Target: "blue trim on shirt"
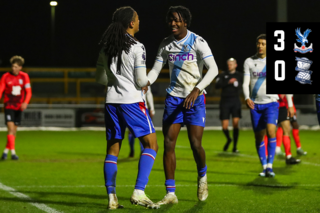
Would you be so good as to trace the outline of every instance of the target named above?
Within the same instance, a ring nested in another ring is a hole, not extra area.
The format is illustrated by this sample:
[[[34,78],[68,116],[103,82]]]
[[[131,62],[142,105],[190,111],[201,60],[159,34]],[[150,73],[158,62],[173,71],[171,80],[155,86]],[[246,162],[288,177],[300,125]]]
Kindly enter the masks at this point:
[[[205,60],[204,59],[209,57],[212,56],[213,58],[213,55],[209,55],[205,57],[201,60]]]
[[[256,82],[252,91],[251,99],[253,102],[256,98],[258,91],[260,88],[262,84],[265,81],[266,77],[264,76],[262,76],[258,78],[257,82]],[[266,73],[266,64],[265,66],[261,72],[264,73]]]
[[[169,94],[171,93],[176,85],[178,77],[183,65],[184,61],[178,60],[174,62],[173,68],[171,74],[171,80],[170,85],[166,90]],[[183,46],[188,45],[189,49],[188,52],[185,52],[183,47],[182,50],[178,53],[181,54],[189,54],[189,53],[191,50],[191,48],[195,42],[197,37],[195,34],[191,33],[190,35],[183,45]]]
[[[156,59],[156,61],[163,63],[163,61]]]
[[[186,37],[183,39],[179,41],[177,41],[177,45],[178,44],[186,40],[190,34],[190,31],[188,29]]]
[[[133,68],[142,68],[140,67],[146,68],[146,66],[138,66]]]

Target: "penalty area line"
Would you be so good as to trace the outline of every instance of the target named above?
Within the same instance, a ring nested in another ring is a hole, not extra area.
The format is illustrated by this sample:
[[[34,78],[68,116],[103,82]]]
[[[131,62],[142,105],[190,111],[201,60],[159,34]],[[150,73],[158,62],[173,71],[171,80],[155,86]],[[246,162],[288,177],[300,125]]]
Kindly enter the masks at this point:
[[[0,184],[0,189],[1,189],[11,194],[16,197],[20,198],[20,199],[29,201],[28,203],[32,205],[45,212],[50,213],[62,213],[52,208],[47,206],[47,205],[41,203],[33,202],[31,198],[28,196],[15,190],[15,189],[2,184],[1,182]]]

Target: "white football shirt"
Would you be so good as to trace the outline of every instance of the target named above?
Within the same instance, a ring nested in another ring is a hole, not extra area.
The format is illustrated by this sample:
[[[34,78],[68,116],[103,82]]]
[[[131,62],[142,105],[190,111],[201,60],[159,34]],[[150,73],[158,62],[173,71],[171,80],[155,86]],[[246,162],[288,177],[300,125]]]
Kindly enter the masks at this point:
[[[188,31],[186,36],[182,39],[178,41],[172,35],[166,38],[161,42],[156,59],[158,62],[165,63],[168,59],[170,78],[170,85],[166,90],[170,95],[178,97],[185,98],[194,88],[202,79],[202,72],[204,63],[203,59],[209,57],[213,57],[211,50],[208,45],[206,41],[201,37],[190,31]]]
[[[247,58],[244,63],[244,75],[246,76],[250,76],[250,99],[255,103],[260,104],[264,104],[274,102],[278,100],[278,96],[277,94],[273,95],[269,94],[266,93],[266,56],[263,60],[255,55],[254,56]]]
[[[140,102],[143,102],[144,98],[144,95],[140,87],[136,84],[134,74],[135,68],[139,68],[143,67],[146,68],[146,53],[144,45],[136,40],[137,44],[132,45],[128,54],[123,51],[121,56],[122,62],[120,66],[120,69],[117,73],[117,67],[118,57],[113,57],[110,66],[108,66],[108,56],[106,56],[103,49],[100,51],[98,60],[97,65],[97,69],[102,69],[105,71],[108,78],[108,82],[106,96],[106,103],[117,103],[128,104]]]

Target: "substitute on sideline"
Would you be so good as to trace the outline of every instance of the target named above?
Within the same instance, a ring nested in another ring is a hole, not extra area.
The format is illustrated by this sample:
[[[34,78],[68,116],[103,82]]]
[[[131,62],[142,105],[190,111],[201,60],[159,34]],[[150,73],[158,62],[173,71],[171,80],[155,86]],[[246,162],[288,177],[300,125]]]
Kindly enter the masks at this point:
[[[32,95],[30,80],[28,74],[22,71],[21,70],[24,63],[24,59],[20,56],[13,56],[10,60],[12,67],[11,72],[8,72],[3,75],[0,81],[0,100],[4,91],[5,122],[8,130],[7,137],[7,144],[2,155],[2,160],[6,160],[9,150],[11,151],[11,160],[17,160],[19,159],[15,151],[15,141],[17,129],[21,122],[21,112],[26,109],[28,105]]]

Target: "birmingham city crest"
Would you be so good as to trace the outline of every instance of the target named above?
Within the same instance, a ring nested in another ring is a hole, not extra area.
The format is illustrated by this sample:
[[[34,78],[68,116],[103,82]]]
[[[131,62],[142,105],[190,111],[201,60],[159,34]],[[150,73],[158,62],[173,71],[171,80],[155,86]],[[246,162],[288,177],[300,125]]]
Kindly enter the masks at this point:
[[[300,32],[300,27],[295,30],[297,38],[298,37],[297,41],[303,45],[300,47],[299,48],[295,42],[294,47],[294,52],[299,52],[303,54],[314,51],[313,50],[312,46],[312,42],[308,48],[305,44],[309,42],[307,38],[309,34],[311,31],[311,29],[306,29],[308,30],[304,31],[303,36],[301,32]]]
[[[305,57],[301,58],[296,57],[297,65],[298,66],[294,69],[299,72],[295,79],[297,81],[302,84],[310,84],[312,83],[311,78],[312,71],[310,70],[309,69],[313,61],[312,61]]]

